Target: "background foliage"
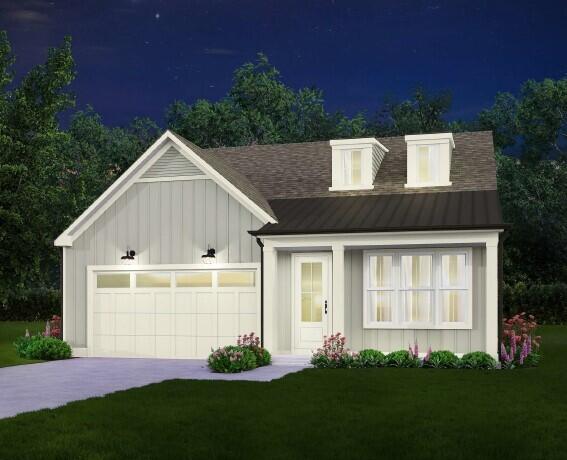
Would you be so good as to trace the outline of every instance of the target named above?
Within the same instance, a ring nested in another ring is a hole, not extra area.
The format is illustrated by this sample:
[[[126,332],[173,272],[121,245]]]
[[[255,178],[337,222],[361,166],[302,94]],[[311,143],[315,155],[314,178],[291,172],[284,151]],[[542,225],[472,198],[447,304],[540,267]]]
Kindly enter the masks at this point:
[[[386,136],[445,131],[493,130],[497,153],[499,189],[506,221],[513,225],[507,236],[505,256],[505,279],[511,288],[521,282],[525,287],[567,282],[567,201],[564,196],[567,186],[567,79],[525,82],[516,94],[502,93],[496,95],[493,106],[482,110],[473,121],[447,120],[452,98],[450,92],[431,93],[420,87],[405,101],[387,97],[381,107],[349,117],[340,112],[331,113],[325,110],[323,92],[314,86],[294,90],[286,85],[278,71],[262,53],[255,62],[244,64],[235,70],[232,87],[221,101],[174,101],[165,111],[165,125],[203,147],[311,141],[345,137]],[[93,108],[75,109],[75,98],[69,87],[76,75],[70,38],[65,38],[59,47],[50,49],[45,63],[34,67],[20,82],[13,81],[14,56],[6,33],[0,31],[0,300],[6,316],[17,299],[31,299],[39,291],[59,287],[60,253],[52,241],[65,228],[148,147],[163,129],[155,121],[138,117],[124,127],[106,126]],[[60,115],[71,111],[70,121],[65,130],[59,123]],[[530,302],[540,303],[546,300],[533,295]]]

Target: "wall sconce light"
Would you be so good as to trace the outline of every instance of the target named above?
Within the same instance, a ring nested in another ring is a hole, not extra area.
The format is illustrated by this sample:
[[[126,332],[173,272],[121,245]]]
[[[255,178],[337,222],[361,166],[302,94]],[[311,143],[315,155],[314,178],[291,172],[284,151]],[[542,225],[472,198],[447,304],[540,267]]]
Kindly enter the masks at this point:
[[[211,264],[215,262],[216,258],[215,253],[215,249],[213,248],[208,247],[207,252],[200,257],[202,257],[202,261],[207,264]]]
[[[129,265],[134,264],[135,262],[135,251],[128,248],[125,255],[121,257],[122,264]]]

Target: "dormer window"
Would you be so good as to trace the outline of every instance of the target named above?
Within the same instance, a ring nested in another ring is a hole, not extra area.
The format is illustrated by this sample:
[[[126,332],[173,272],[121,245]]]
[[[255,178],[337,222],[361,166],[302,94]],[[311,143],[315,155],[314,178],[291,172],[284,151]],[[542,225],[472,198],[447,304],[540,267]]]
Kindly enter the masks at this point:
[[[349,186],[357,186],[361,185],[362,177],[361,171],[362,169],[362,150],[347,150],[342,152],[343,158],[344,180],[344,185]]]
[[[332,148],[332,183],[328,190],[332,191],[369,190],[374,188],[373,182],[381,162],[385,154],[388,150],[374,138],[331,140],[330,144]]]
[[[407,182],[405,186],[408,188],[415,187],[427,187],[450,186],[450,171],[452,152],[454,145],[453,137],[451,133],[441,133],[439,134],[417,135],[405,136],[407,147]]]

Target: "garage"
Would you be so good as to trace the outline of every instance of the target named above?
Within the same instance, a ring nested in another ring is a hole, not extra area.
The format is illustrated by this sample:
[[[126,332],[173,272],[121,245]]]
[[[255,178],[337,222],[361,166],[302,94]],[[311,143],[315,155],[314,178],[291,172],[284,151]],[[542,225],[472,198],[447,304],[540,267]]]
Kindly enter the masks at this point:
[[[212,348],[235,343],[237,336],[245,333],[260,332],[259,264],[226,264],[226,266],[204,267],[200,265],[162,266],[92,266],[88,267],[87,280],[89,293],[87,330],[89,356],[184,358],[202,358],[207,356]]]

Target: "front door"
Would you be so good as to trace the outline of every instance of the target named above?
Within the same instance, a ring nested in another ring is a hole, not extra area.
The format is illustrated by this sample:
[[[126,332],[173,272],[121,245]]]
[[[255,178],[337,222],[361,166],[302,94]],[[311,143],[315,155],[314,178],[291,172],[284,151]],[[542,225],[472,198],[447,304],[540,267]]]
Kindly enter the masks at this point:
[[[298,354],[308,354],[322,345],[324,336],[328,335],[331,327],[331,263],[332,257],[330,253],[315,253],[311,254],[293,254],[293,261],[293,338],[294,352]]]

